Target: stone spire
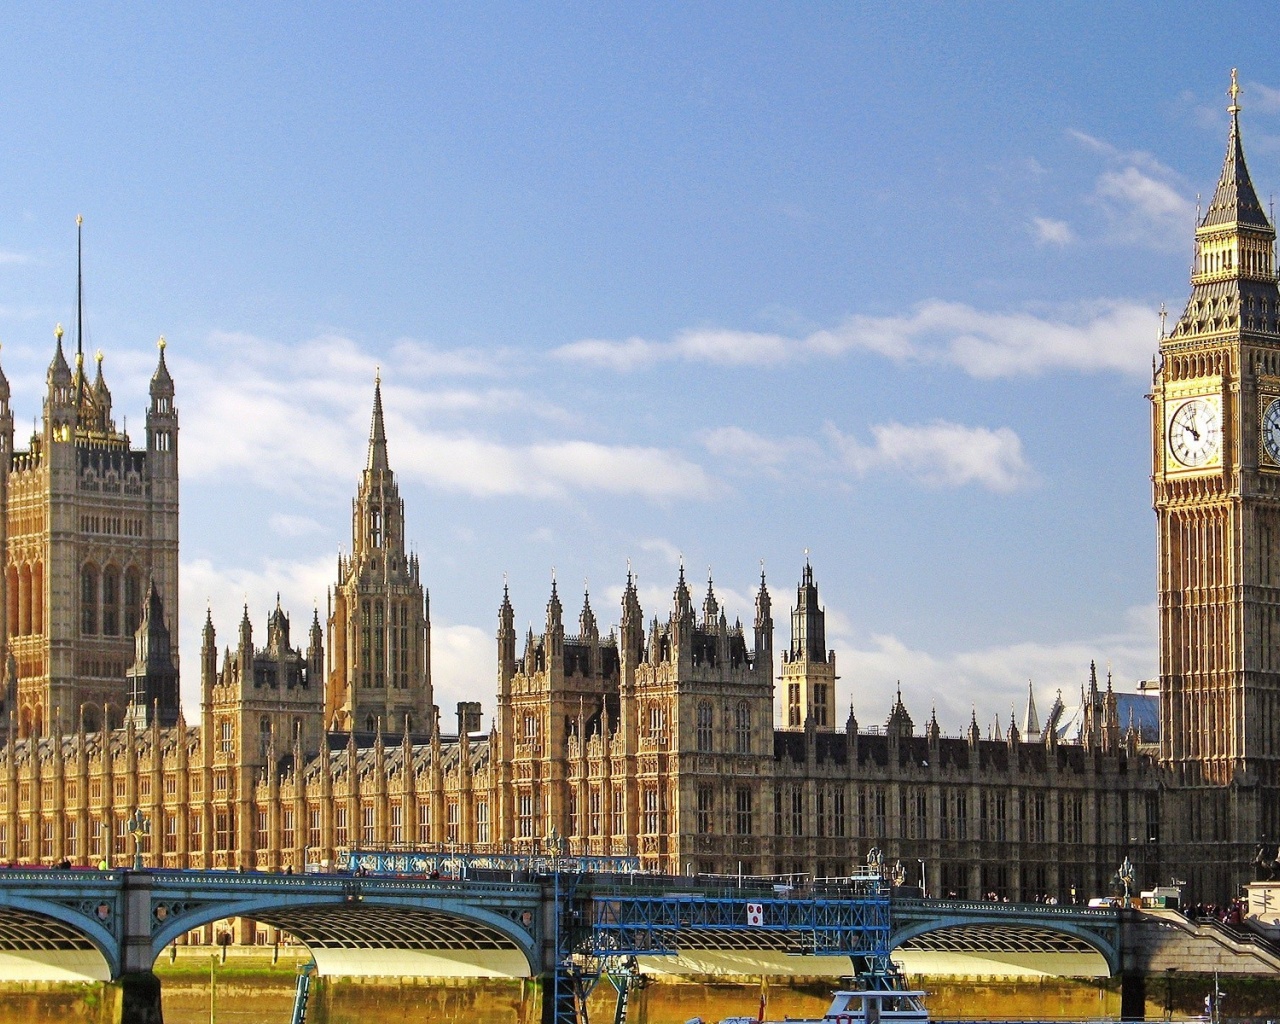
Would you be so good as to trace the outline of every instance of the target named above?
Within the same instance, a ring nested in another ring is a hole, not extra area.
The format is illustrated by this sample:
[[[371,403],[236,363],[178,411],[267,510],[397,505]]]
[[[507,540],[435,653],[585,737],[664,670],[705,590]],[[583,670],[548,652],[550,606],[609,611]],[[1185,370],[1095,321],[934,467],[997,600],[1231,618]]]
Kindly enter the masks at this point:
[[[1275,230],[1261,204],[1246,165],[1239,122],[1239,89],[1234,68],[1232,74],[1229,134],[1224,162],[1216,190],[1195,231],[1195,256],[1191,279],[1193,290],[1186,308],[1164,343],[1178,345],[1189,335],[1249,332],[1276,338],[1280,333],[1280,320],[1267,314],[1278,298],[1273,253]]]
[[[1033,685],[1029,679],[1028,688],[1028,699],[1023,721],[1022,736],[1028,742],[1037,742],[1040,738],[1041,730],[1037,710],[1035,705]]]
[[[367,470],[373,472],[384,472],[389,470],[386,435],[383,414],[380,380],[380,373],[375,378],[375,393],[368,449]]]

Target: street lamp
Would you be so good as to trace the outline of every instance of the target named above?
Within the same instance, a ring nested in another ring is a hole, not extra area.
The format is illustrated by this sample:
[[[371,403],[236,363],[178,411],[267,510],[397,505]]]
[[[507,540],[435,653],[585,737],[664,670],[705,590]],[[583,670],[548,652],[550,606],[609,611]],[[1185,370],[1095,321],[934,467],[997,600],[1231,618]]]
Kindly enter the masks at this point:
[[[924,858],[918,858],[920,869],[920,885],[922,898],[928,898],[927,890],[925,866],[926,862]]]
[[[140,808],[136,808],[133,816],[125,822],[126,831],[132,836],[134,843],[134,859],[133,870],[138,871],[143,869],[142,852],[142,839],[151,833],[151,821],[143,815]]]

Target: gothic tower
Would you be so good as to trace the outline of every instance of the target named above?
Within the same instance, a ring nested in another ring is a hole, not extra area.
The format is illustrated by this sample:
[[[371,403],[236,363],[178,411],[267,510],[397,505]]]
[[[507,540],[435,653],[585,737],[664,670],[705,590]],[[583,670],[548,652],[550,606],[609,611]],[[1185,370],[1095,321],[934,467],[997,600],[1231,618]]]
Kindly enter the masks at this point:
[[[328,625],[331,657],[325,717],[336,730],[373,734],[379,730],[399,734],[407,719],[411,733],[426,738],[434,728],[435,712],[431,680],[429,598],[421,584],[418,556],[406,553],[404,538],[404,506],[389,463],[379,378],[376,382],[367,460],[353,505],[351,555],[338,558],[338,582],[333,590]]]
[[[96,378],[90,382],[84,370],[82,302],[78,302],[75,370],[67,363],[61,326],[56,329],[55,353],[48,370],[43,415],[25,450],[15,450],[7,381],[0,383],[0,452],[7,463],[0,489],[3,550],[4,638],[18,669],[18,732],[23,736],[51,733],[55,717],[64,734],[75,731],[82,708],[89,728],[97,728],[105,713],[118,726],[130,699],[126,672],[134,660],[134,634],[143,619],[147,579],[154,580],[167,619],[171,661],[178,663],[178,415],[174,403],[174,385],[164,360],[164,341],[150,389],[146,448],[133,449],[129,435],[116,427],[99,353]]]
[[[820,605],[811,566],[806,558],[801,581],[798,586],[796,606],[792,610],[791,641],[789,650],[782,653],[782,680],[786,702],[784,723],[787,730],[800,730],[810,726],[822,731],[834,732],[836,727],[835,702],[835,652],[827,650],[825,642],[825,612]]]
[[[1241,877],[1253,843],[1278,832],[1276,788],[1280,783],[1280,301],[1273,256],[1275,231],[1260,203],[1246,167],[1239,125],[1238,89],[1233,70],[1227,153],[1215,195],[1196,229],[1191,297],[1172,331],[1162,336],[1152,391],[1153,495],[1157,521],[1161,723],[1160,758],[1186,803],[1175,818],[1184,830],[1175,860],[1192,867],[1223,860],[1222,876],[1201,881],[1217,891]],[[1205,843],[1229,843],[1210,857]]]

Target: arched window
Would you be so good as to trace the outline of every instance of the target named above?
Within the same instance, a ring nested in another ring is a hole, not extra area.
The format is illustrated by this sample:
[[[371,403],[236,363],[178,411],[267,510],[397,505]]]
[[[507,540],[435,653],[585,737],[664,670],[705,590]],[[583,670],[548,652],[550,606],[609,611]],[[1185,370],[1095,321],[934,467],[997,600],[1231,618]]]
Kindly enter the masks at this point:
[[[385,650],[384,605],[381,600],[375,600],[373,609],[374,613],[373,634],[372,632],[374,662],[373,669],[373,685],[377,688],[382,688],[385,684]]]
[[[19,635],[28,635],[31,631],[31,609],[32,605],[31,574],[30,566],[24,564],[20,571]]]
[[[125,634],[131,636],[135,634],[140,625],[142,612],[142,590],[141,577],[138,569],[132,567],[127,570],[125,577],[124,592],[124,628]]]
[[[32,576],[32,632],[38,635],[43,633],[44,621],[43,562],[36,562],[33,567]]]
[[[98,573],[94,566],[87,564],[82,568],[81,575],[80,601],[81,621],[81,633],[87,635],[97,634]]]
[[[697,751],[702,752],[710,752],[713,748],[713,710],[710,702],[704,701],[697,706],[696,733]]]
[[[738,753],[749,753],[751,748],[751,718],[749,705],[743,700],[735,707],[735,748]]]
[[[361,672],[361,680],[363,687],[367,688],[372,685],[371,672],[371,642],[370,601],[366,599],[361,602],[361,652],[360,656]]]
[[[7,584],[7,619],[9,636],[18,635],[19,629],[19,577],[16,567],[12,565],[8,569],[6,576]]]
[[[366,731],[370,733],[374,732],[375,728],[375,720],[373,715],[369,715],[366,720]]]
[[[102,577],[102,634],[109,636],[119,635],[120,619],[119,611],[120,599],[120,581],[119,570],[114,567],[108,567],[103,570]]]

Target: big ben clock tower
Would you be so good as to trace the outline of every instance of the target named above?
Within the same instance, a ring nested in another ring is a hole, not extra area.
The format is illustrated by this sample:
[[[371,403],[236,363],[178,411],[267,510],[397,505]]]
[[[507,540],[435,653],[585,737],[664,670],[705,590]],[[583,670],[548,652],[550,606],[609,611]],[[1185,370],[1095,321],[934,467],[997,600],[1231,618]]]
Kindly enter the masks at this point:
[[[1275,231],[1259,201],[1246,167],[1239,127],[1238,87],[1233,69],[1227,154],[1215,195],[1196,229],[1191,297],[1173,329],[1162,336],[1152,395],[1153,495],[1158,527],[1158,587],[1160,639],[1161,761],[1179,803],[1166,836],[1172,863],[1187,871],[1199,892],[1222,891],[1243,880],[1254,844],[1280,837],[1276,797],[1280,789],[1280,299],[1274,263]]]

